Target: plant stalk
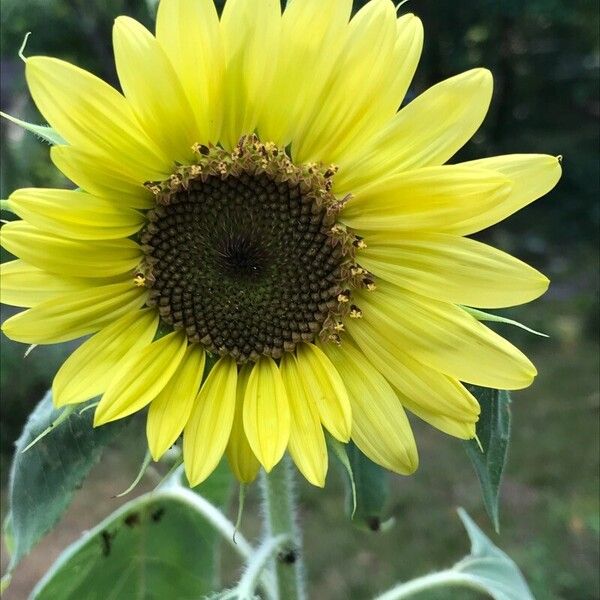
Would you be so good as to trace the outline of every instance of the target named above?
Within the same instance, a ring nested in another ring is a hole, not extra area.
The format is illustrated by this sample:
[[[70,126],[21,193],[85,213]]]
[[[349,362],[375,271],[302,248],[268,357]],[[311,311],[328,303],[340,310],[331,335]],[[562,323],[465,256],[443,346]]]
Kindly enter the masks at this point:
[[[302,544],[301,535],[297,522],[297,511],[292,468],[290,462],[289,457],[285,456],[282,460],[269,474],[261,472],[261,483],[265,528],[265,532],[268,537],[283,535],[287,536],[287,540],[281,547],[275,559],[275,571],[280,600],[305,600],[304,570],[302,555]]]

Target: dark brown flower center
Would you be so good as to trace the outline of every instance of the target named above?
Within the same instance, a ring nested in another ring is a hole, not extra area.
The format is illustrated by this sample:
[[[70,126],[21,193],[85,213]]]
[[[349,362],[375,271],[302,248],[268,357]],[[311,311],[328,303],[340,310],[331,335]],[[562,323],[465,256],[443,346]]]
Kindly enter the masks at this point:
[[[260,143],[254,136],[242,140],[231,154],[217,148],[198,147],[198,164],[180,168],[167,182],[148,184],[155,194],[158,205],[147,213],[148,220],[141,237],[145,258],[141,271],[150,290],[148,304],[157,307],[163,321],[177,329],[184,329],[190,342],[202,344],[210,352],[231,356],[241,363],[266,355],[277,359],[286,351],[293,351],[298,343],[314,341],[319,334],[323,339],[334,339],[342,328],[341,319],[351,311],[350,288],[368,282],[368,274],[354,263],[354,250],[360,240],[335,222],[342,204],[330,192],[334,169],[325,170],[313,165],[295,166],[281,149]]]

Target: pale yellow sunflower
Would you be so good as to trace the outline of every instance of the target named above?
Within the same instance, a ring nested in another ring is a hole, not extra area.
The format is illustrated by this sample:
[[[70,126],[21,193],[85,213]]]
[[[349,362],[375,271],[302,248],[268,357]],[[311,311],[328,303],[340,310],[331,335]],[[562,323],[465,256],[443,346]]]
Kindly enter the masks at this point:
[[[51,147],[52,161],[80,190],[22,189],[12,193],[8,206],[23,219],[4,225],[1,243],[19,259],[2,266],[2,301],[28,309],[5,321],[2,329],[9,338],[30,344],[51,344],[90,335],[62,365],[53,383],[53,400],[58,408],[102,396],[94,415],[98,426],[148,407],[147,434],[151,455],[157,460],[182,434],[185,469],[191,485],[206,479],[226,452],[233,472],[243,482],[253,481],[261,464],[269,472],[288,450],[301,472],[313,484],[323,486],[327,470],[326,431],[343,443],[351,439],[370,459],[392,471],[408,475],[418,467],[417,451],[405,408],[446,433],[465,439],[474,437],[480,407],[463,383],[505,389],[528,387],[537,371],[519,350],[480,322],[463,307],[500,308],[528,302],[545,292],[549,280],[525,263],[466,236],[496,223],[552,189],[561,174],[558,160],[551,156],[514,154],[452,165],[444,165],[479,128],[492,97],[492,75],[477,68],[439,83],[398,111],[419,61],[423,39],[422,23],[412,13],[399,17],[391,0],[373,0],[351,18],[351,0],[292,0],[281,15],[279,0],[228,0],[220,20],[211,0],[163,0],[159,5],[155,37],[131,17],[116,18],[113,45],[122,93],[85,71],[55,58],[37,56],[26,59],[26,78],[37,108],[67,143]],[[207,361],[214,364],[203,381]]]

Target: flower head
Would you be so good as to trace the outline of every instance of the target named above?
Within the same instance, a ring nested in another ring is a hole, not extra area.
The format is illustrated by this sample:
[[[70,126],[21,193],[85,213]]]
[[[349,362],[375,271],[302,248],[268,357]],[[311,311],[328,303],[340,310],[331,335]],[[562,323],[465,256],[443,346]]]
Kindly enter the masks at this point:
[[[398,111],[415,70],[424,40],[420,20],[412,15],[398,16],[391,0],[372,0],[350,20],[351,0],[292,0],[281,15],[278,0],[228,0],[220,20],[211,0],[161,0],[155,36],[129,17],[116,19],[113,42],[121,93],[87,72],[60,60],[40,56],[27,59],[26,77],[39,111],[67,142],[51,149],[53,163],[81,190],[22,189],[12,193],[8,204],[22,219],[3,227],[3,246],[20,258],[2,266],[3,302],[28,308],[2,324],[6,336],[26,343],[49,344],[91,335],[64,363],[53,381],[53,400],[59,407],[102,396],[94,417],[98,426],[148,407],[147,434],[151,454],[156,460],[183,434],[184,463],[190,483],[197,484],[210,474],[225,452],[238,479],[251,482],[261,464],[268,472],[288,449],[301,472],[314,484],[323,486],[328,466],[324,429],[343,443],[352,439],[369,458],[391,470],[408,475],[417,468],[417,450],[404,408],[441,430],[461,438],[473,438],[480,405],[462,383],[516,390],[530,384],[537,371],[519,350],[475,319],[464,307],[498,308],[529,302],[546,291],[548,279],[520,261],[466,236],[494,224],[551,190],[561,174],[558,160],[544,155],[507,155],[452,165],[445,164],[479,127],[490,103],[493,82],[489,71],[477,68],[439,83]]]

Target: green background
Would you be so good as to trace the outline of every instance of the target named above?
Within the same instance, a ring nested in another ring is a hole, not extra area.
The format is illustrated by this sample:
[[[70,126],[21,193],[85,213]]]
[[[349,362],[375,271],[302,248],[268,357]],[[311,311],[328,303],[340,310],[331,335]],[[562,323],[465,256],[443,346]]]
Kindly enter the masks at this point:
[[[520,564],[538,599],[598,599],[598,420],[598,246],[599,210],[598,133],[600,109],[598,97],[598,8],[595,0],[516,0],[498,1],[413,0],[400,10],[414,12],[424,21],[425,50],[408,99],[439,80],[476,66],[490,67],[495,77],[494,100],[484,126],[454,160],[514,152],[543,152],[563,156],[564,178],[550,195],[478,237],[520,257],[545,272],[553,280],[549,293],[533,304],[503,312],[549,334],[551,339],[537,338],[515,329],[501,330],[531,356],[541,372],[532,388],[513,395],[513,440],[502,494],[501,535],[492,539]],[[312,598],[327,599],[366,598],[398,581],[450,564],[467,551],[467,542],[453,508],[461,504],[490,532],[471,465],[458,442],[415,421],[415,431],[420,449],[421,467],[413,478],[394,477],[388,511],[397,521],[385,534],[363,531],[353,527],[344,515],[342,475],[332,466],[325,493],[299,483]],[[33,31],[25,53],[57,56],[75,63],[116,84],[110,40],[113,17],[128,14],[153,27],[153,3],[130,0],[3,0],[1,7],[1,110],[28,120],[42,122],[28,96],[18,49],[26,32]],[[59,526],[20,566],[6,599],[22,599],[63,547],[119,505],[112,496],[126,488],[135,473],[144,449],[131,438],[112,447],[76,498],[72,509]],[[29,411],[49,387],[54,372],[69,349],[68,345],[40,348],[23,360],[25,346],[2,339],[0,446],[3,488],[14,442]],[[2,120],[0,190],[3,198],[18,187],[65,185],[48,159],[48,147]],[[245,526],[258,534],[256,490],[250,490]],[[234,575],[236,567],[224,556],[225,567]],[[148,478],[141,489],[147,489],[153,482]]]

